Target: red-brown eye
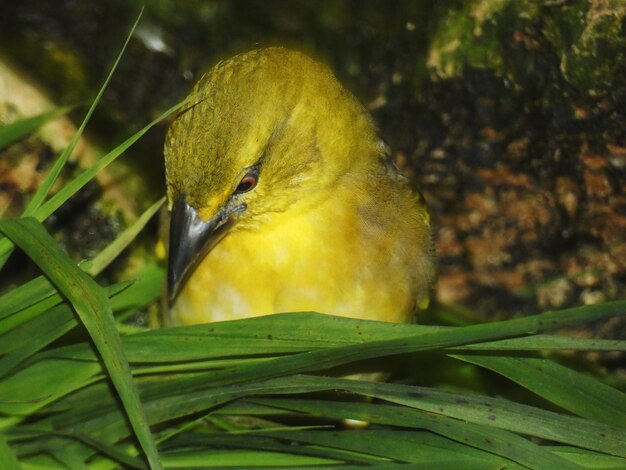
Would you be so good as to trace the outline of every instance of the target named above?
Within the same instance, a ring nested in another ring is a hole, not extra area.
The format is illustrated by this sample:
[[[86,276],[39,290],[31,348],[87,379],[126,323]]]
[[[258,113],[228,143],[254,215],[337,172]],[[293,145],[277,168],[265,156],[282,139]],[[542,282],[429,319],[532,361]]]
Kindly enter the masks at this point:
[[[258,180],[258,176],[250,171],[249,173],[244,176],[237,187],[235,193],[244,193],[249,191],[253,189],[256,185]]]

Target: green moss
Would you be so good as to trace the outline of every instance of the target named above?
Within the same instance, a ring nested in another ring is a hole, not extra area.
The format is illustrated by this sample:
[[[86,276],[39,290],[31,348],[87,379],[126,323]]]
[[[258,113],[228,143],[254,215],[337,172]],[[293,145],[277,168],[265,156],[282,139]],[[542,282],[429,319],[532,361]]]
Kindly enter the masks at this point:
[[[428,58],[428,68],[435,79],[459,78],[467,68],[487,69],[497,76],[506,77],[516,83],[523,82],[530,68],[539,63],[551,63],[560,64],[560,72],[565,80],[575,87],[582,95],[601,95],[609,91],[623,75],[626,52],[626,36],[623,25],[626,14],[626,3],[622,0],[598,0],[575,2],[568,4],[556,4],[527,1],[495,0],[479,0],[467,4],[461,8],[450,10],[433,35]]]
[[[555,52],[558,57],[562,57],[570,51],[572,47],[579,39],[585,28],[587,13],[589,9],[589,4],[585,1],[579,1],[560,7],[550,15],[544,15],[542,19],[543,21],[541,32],[553,47]]]
[[[491,70],[500,76],[506,74],[506,51],[515,31],[522,28],[528,19],[536,15],[538,8],[534,2],[501,0],[477,1],[466,4],[463,8],[451,10],[441,22],[432,39],[428,57],[428,67],[437,78],[450,78],[461,75],[464,69],[470,67]]]
[[[626,33],[624,26],[624,20],[626,16],[626,2],[620,1],[612,1],[606,2],[594,1],[587,13],[583,30],[571,49],[563,55],[562,70],[565,77],[576,88],[591,95],[602,95],[610,91],[616,80],[623,79],[624,67],[624,62],[626,58]]]

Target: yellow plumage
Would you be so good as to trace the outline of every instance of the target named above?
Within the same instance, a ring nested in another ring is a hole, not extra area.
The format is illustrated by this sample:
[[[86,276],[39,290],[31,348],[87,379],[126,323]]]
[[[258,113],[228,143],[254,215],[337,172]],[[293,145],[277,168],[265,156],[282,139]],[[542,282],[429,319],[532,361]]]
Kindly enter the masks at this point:
[[[165,150],[168,197],[172,211],[169,281],[172,304],[168,321],[174,324],[200,323],[292,311],[311,311],[346,316],[398,322],[410,321],[415,308],[426,306],[434,274],[434,261],[427,210],[421,198],[390,163],[367,112],[335,79],[329,69],[300,53],[280,48],[269,48],[243,54],[221,63],[200,79],[192,93],[191,103],[177,118],[168,132]]]

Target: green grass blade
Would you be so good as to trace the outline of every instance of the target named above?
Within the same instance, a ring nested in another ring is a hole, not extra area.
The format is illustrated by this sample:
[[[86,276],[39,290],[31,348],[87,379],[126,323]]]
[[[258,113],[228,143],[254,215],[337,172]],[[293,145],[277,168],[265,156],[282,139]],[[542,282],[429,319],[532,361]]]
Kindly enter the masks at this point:
[[[572,469],[581,467],[566,460],[515,434],[475,424],[405,408],[367,403],[331,402],[320,400],[292,399],[279,398],[281,399],[256,399],[252,401],[280,409],[318,416],[349,419],[356,419],[371,423],[395,426],[403,428],[425,429],[463,444],[495,454],[529,468],[547,468]]]
[[[415,329],[418,334],[411,336],[351,345],[330,349],[322,349],[300,354],[272,359],[271,364],[245,365],[215,375],[213,385],[217,386],[307,372],[335,367],[354,362],[378,357],[429,350],[437,350],[466,344],[499,339],[582,323],[626,313],[626,302],[619,301],[603,304],[569,309],[493,323],[446,329],[421,329],[415,325],[405,325]],[[244,330],[257,337],[264,334],[267,342],[273,342],[275,337],[272,323],[280,321],[280,315],[265,317],[267,331],[259,330],[258,326],[262,321],[255,322],[251,320],[239,323],[241,334],[246,334]],[[342,320],[334,321],[320,314],[315,331],[326,333],[330,331],[322,325],[330,326],[335,322],[340,324]],[[214,324],[207,328],[217,328]]]
[[[9,291],[0,297],[0,305],[2,305],[2,309],[0,312],[0,321],[4,320],[12,315],[54,295],[56,290],[43,275],[29,281],[24,284]]]
[[[90,334],[104,362],[123,403],[129,419],[152,467],[161,468],[155,442],[149,428],[123,349],[107,297],[101,287],[79,268],[57,247],[55,242],[42,226],[32,218],[26,218],[9,221],[0,221],[0,230],[30,256],[40,267],[48,277],[70,301]]]
[[[577,415],[596,420],[619,428],[626,429],[626,394],[615,389],[590,376],[565,367],[553,361],[540,358],[530,358],[496,357],[472,355],[454,355],[453,357],[487,368],[505,376],[542,397]]]
[[[11,449],[8,445],[6,440],[4,436],[0,434],[0,468],[7,469],[12,469],[19,470],[22,468],[17,458]]]
[[[43,202],[74,150],[102,96],[120,61],[130,41],[143,13],[143,9],[138,16],[129,33],[109,73],[91,105],[78,129],[74,134],[68,146],[62,153],[51,168],[46,177],[26,208],[23,215],[25,217],[33,215]]]
[[[11,290],[0,297],[0,304],[2,308],[0,312],[0,335],[21,323],[28,320],[61,302],[61,298],[47,279],[42,275],[24,284]],[[158,211],[164,200],[162,198],[145,211],[134,224],[123,232],[101,252],[91,260],[80,263],[80,267],[91,275],[96,276],[114,260],[134,239],[154,214]],[[158,280],[154,280],[144,286],[147,296],[134,296],[142,299],[143,305],[156,298],[154,294],[154,285]],[[116,299],[116,305],[122,305],[126,303],[128,307],[136,307],[137,303],[133,301],[133,297],[129,298],[125,297],[124,302]],[[6,320],[19,312],[14,319]],[[4,350],[0,342],[0,354]]]
[[[168,468],[184,468],[225,469],[229,468],[241,470],[255,469],[273,470],[271,469],[282,470],[295,469],[300,470],[326,468],[335,468],[344,470],[345,466],[325,467],[325,465],[342,463],[333,460],[316,457],[290,455],[283,452],[261,451],[234,449],[228,450],[212,449],[208,450],[180,451],[169,454],[164,462]],[[376,467],[368,467],[367,469],[380,470]]]
[[[0,337],[3,344],[3,349],[9,349],[8,353],[0,358],[0,380],[9,373],[22,362],[47,345],[60,337],[76,325],[76,323],[73,319],[71,310],[67,305],[63,304],[50,309],[45,315],[39,316],[11,330],[7,335],[11,334],[9,338]],[[28,338],[28,342],[23,340]],[[10,344],[15,342],[19,344]]]
[[[63,300],[60,294],[57,293],[40,301],[35,304],[24,309],[7,318],[0,321],[0,333],[4,341],[0,345],[0,353],[6,352],[8,344],[7,343],[6,338],[10,336],[12,330],[19,327],[25,323],[32,320],[37,317],[42,315],[59,304],[63,302]]]
[[[507,349],[507,341],[512,341],[512,350],[537,350],[532,345],[532,337],[527,338],[501,339],[544,329],[573,325],[626,313],[626,302],[620,301],[584,308],[569,309],[490,324],[451,328],[377,322],[310,313],[280,314],[232,321],[182,327],[164,328],[124,338],[125,348],[132,362],[155,362],[190,361],[249,355],[307,352],[309,358],[319,355],[325,362],[292,357],[275,359],[279,361],[293,361],[291,373],[307,372],[295,369],[301,359],[303,366],[314,366],[316,370],[379,355],[449,348],[456,350],[495,346],[492,350]],[[584,347],[575,340],[570,343],[563,340],[559,349],[575,349]],[[589,346],[605,349],[613,344],[594,343]],[[344,346],[327,353],[326,348]],[[617,347],[623,347],[623,342],[618,342]],[[88,356],[89,350],[83,350]]]
[[[365,429],[358,432],[350,430],[328,432],[313,430],[296,430],[260,432],[256,435],[271,436],[291,442],[340,449],[346,451],[357,452],[362,455],[374,456],[381,459],[390,459],[401,462],[429,464],[436,468],[439,463],[447,463],[452,459],[467,463],[472,463],[480,468],[500,468],[505,465],[507,469],[522,469],[523,467],[493,454],[467,446],[438,435],[422,431],[393,430],[383,429],[372,430]],[[463,464],[458,468],[466,468]]]
[[[1,352],[5,354],[0,360],[0,378],[6,375],[22,362],[78,325],[75,317],[70,307],[65,303],[51,308],[42,315],[37,316],[23,323],[0,336]],[[133,283],[123,282],[106,288],[108,297],[114,296],[128,288]]]
[[[12,249],[12,245],[9,240],[4,237],[0,237],[0,271],[6,263],[8,259],[11,254]]]
[[[475,333],[476,327],[442,329],[425,327],[418,325],[397,325],[338,318],[314,314],[288,314],[190,327],[162,329],[124,338],[125,349],[131,361],[137,363],[172,363],[178,361],[197,361],[210,359],[259,355],[263,356],[299,352],[304,353],[285,357],[271,357],[259,364],[245,363],[216,372],[210,381],[194,383],[192,379],[188,385],[191,389],[196,387],[221,386],[296,373],[304,373],[340,365],[380,354],[392,354],[410,351],[428,350],[462,344],[473,339],[468,329]],[[55,351],[51,357],[95,361],[95,357],[90,350],[79,345]],[[533,329],[540,323],[544,324],[554,315],[550,313],[524,319],[523,327]],[[350,333],[357,339],[360,330],[372,339],[391,337],[391,341],[375,341],[363,344],[350,345]],[[597,309],[589,313],[596,319],[598,312],[606,315],[613,313],[614,304],[610,304],[608,309]],[[495,332],[489,327],[487,335],[501,334],[506,328],[498,328]],[[569,319],[577,322],[583,320],[579,312]],[[397,330],[402,336],[396,339],[391,332]],[[328,350],[329,346],[345,345],[347,340],[349,345]],[[562,318],[568,317],[568,311],[562,311]],[[404,337],[412,331],[416,332],[412,337]],[[383,335],[373,333],[378,328]],[[511,322],[519,325],[518,319]]]
[[[121,468],[145,469],[146,467],[143,461],[135,457],[131,456],[115,447],[107,444],[92,440],[85,436],[75,436],[76,439],[88,445],[99,452],[99,454],[110,458],[124,466]]]
[[[299,355],[265,359],[262,364],[244,364],[221,371],[216,371],[214,377],[195,383],[191,381],[188,385],[190,389],[239,383],[306,371],[319,370],[363,358],[360,353],[373,354],[380,351],[390,354],[407,349],[407,340],[413,350],[428,350],[434,347],[449,346],[446,342],[462,343],[472,336],[465,333],[470,327],[447,329],[433,329],[416,325],[395,325],[339,318],[313,314],[291,314],[181,328],[161,329],[124,338],[124,343],[129,359],[136,363],[153,363],[211,359],[243,356],[281,354],[291,352],[304,352]],[[96,361],[92,351],[81,345],[54,351],[53,355],[45,353],[40,360],[64,359]],[[326,349],[336,344],[345,345],[351,331],[357,339],[359,331],[364,331],[372,339],[388,336],[392,341],[379,341],[363,344],[356,344],[359,348],[355,356],[353,346]],[[386,348],[397,344],[397,340],[390,332],[396,329],[401,332],[401,350]],[[543,323],[553,315],[529,318],[536,323]],[[600,312],[606,314],[613,313],[610,308],[590,312],[595,316]],[[529,325],[525,320],[524,327],[534,328],[533,322]],[[374,334],[376,328],[383,332],[382,336]],[[583,319],[574,315],[570,320],[579,321]],[[416,332],[413,337],[405,338],[412,331]],[[176,384],[179,391],[183,392],[182,385]],[[567,311],[563,311],[563,317],[567,317]]]
[[[626,468],[626,462],[622,459],[608,455],[594,452],[587,451],[583,449],[566,446],[545,446],[553,452],[577,464],[587,468],[594,468],[608,470],[621,470]]]
[[[590,420],[564,415],[509,401],[473,394],[448,392],[435,389],[386,383],[351,380],[313,376],[291,376],[253,384],[217,390],[208,390],[181,397],[181,401],[190,406],[198,406],[201,400],[209,401],[216,400],[220,402],[235,399],[245,395],[306,393],[337,390],[383,400],[430,413],[458,419],[466,422],[514,432],[556,442],[574,445],[626,458],[626,450],[623,445],[626,440],[626,431]]]
[[[626,340],[607,340],[603,339],[570,337],[551,335],[538,335],[540,334],[526,337],[514,338],[467,345],[451,349],[467,351],[488,351],[509,352],[516,351],[520,352],[525,351],[583,351],[626,352]]]
[[[235,448],[251,450],[270,451],[282,452],[296,458],[299,456],[320,457],[334,463],[351,463],[370,464],[381,460],[372,458],[368,456],[340,451],[328,447],[324,449],[318,447],[304,446],[294,446],[288,442],[282,442],[262,434],[247,434],[246,435],[236,434],[216,433],[208,436],[203,440],[199,435],[194,440],[194,436],[182,436],[176,440],[176,444],[195,449],[200,447],[204,447],[203,452],[208,448],[224,449]],[[291,462],[292,465],[296,462]]]
[[[626,450],[623,445],[626,440],[626,431],[617,427],[604,425],[597,421],[570,416],[548,411],[502,399],[487,397],[475,394],[451,392],[428,388],[395,384],[306,376],[297,376],[266,381],[267,386],[289,386],[295,389],[299,387],[320,387],[316,390],[341,390],[383,400],[433,413],[440,414],[478,424],[491,426],[518,433],[607,453],[626,458]]]
[[[473,425],[472,443],[495,432],[495,447],[503,450],[509,435],[529,434],[558,442],[580,445],[620,455],[624,432],[590,420],[559,415],[483,397],[474,402],[459,395],[431,391],[426,397],[423,389],[395,385],[352,382],[342,385],[341,379],[290,377],[265,380],[276,375],[287,375],[300,370],[318,370],[351,361],[378,354],[434,350],[446,355],[446,348],[459,349],[478,338],[487,341],[604,317],[623,312],[624,302],[618,302],[590,308],[566,310],[498,323],[496,330],[489,325],[454,328],[429,327],[417,325],[394,325],[310,314],[294,314],[147,332],[123,338],[124,347],[131,361],[151,367],[160,360],[167,367],[192,359],[203,368],[199,361],[206,360],[206,372],[159,376],[159,368],[152,368],[153,376],[139,379],[145,410],[151,424],[157,424],[165,430],[172,422],[248,396],[301,393],[340,389],[404,405],[394,407],[395,411],[420,411],[427,416],[434,414],[442,418],[455,418]],[[72,372],[52,398],[64,396],[51,407],[31,406],[44,415],[38,424],[86,435],[106,444],[116,443],[132,434],[117,403],[104,383],[88,384],[98,379],[100,370],[94,354],[85,343],[38,354],[31,359],[25,368],[0,385],[1,409],[12,413],[16,406],[5,401],[37,397],[24,391],[38,388],[27,377],[55,377]],[[232,366],[224,360],[234,361],[241,355],[263,361]],[[534,463],[557,465],[550,450]],[[515,462],[525,451],[532,452],[521,444],[514,452]],[[532,343],[512,346],[513,350],[530,348]],[[278,358],[270,356],[286,352],[293,355]],[[209,370],[211,361],[222,370]],[[533,428],[525,432],[520,426],[525,423]],[[130,305],[134,300],[130,299],[122,305]],[[608,436],[603,442],[600,432]],[[23,404],[21,410],[28,409],[28,404]],[[489,408],[496,421],[491,420]],[[355,413],[349,418],[360,418]],[[81,388],[76,394],[67,394]]]
[[[574,444],[621,456],[625,455],[623,450],[624,432],[598,423],[542,410],[501,400],[400,385],[318,377],[307,377],[295,376],[216,389],[208,388],[188,393],[178,392],[180,381],[174,380],[172,390],[162,386],[165,382],[156,382],[153,391],[143,389],[147,413],[152,423],[162,422],[196,413],[236,399],[252,395],[308,393],[329,390],[339,390],[378,398],[424,411],[429,415],[452,417],[467,423],[473,423],[490,429],[497,434],[499,429],[530,435],[560,442]],[[55,426],[75,428],[86,434],[103,433],[100,437],[104,439],[122,439],[127,431],[119,418],[113,402],[91,394],[85,397],[84,404],[74,401],[66,404],[67,409],[81,409],[83,414],[53,418]],[[84,405],[95,402],[99,405],[90,409]],[[353,415],[348,417],[358,418],[361,416]]]
[[[5,126],[0,127],[0,150],[19,140],[28,136],[33,133],[46,123],[69,112],[73,108],[68,106],[69,107],[61,107],[32,117],[21,119]]]
[[[58,437],[53,437],[46,440],[46,447],[45,452],[53,457],[62,464],[63,468],[75,470],[89,470],[86,459],[79,452],[73,452],[68,448],[66,440]]]
[[[47,405],[72,392],[91,383],[97,378],[101,377],[102,369],[99,363],[85,362],[59,359],[52,362],[31,361],[26,368],[19,368],[12,374],[0,381],[0,416],[9,416],[13,418],[4,423],[0,419],[0,425],[11,425],[20,422],[28,416],[32,416]],[[124,420],[124,411],[120,409],[120,419]],[[114,396],[109,397],[115,402]]]
[[[167,117],[175,112],[186,103],[186,100],[171,107],[154,120],[103,157],[91,167],[86,170],[73,180],[66,185],[47,201],[34,211],[34,216],[38,221],[43,221],[92,179],[100,171],[121,155],[154,126]],[[6,238],[0,239],[0,260],[8,256],[13,246],[10,240]]]
[[[54,432],[52,433],[45,429],[41,429],[31,435],[36,438],[37,448],[31,446],[28,452],[33,453],[37,451],[48,451],[55,447],[64,449],[67,454],[71,454],[80,455],[84,461],[90,459],[94,454],[92,450],[96,451],[102,456],[107,457],[121,465],[125,468],[142,469],[146,468],[145,463],[139,459],[130,455],[119,448],[90,438],[84,435],[77,435],[72,433]],[[60,440],[59,438],[68,438],[62,440],[60,445],[51,444],[51,441]],[[90,461],[88,468],[93,468]]]
[[[100,171],[121,155],[144,135],[153,127],[167,117],[177,111],[180,107],[184,105],[185,100],[168,109],[158,117],[103,157],[91,167],[76,178],[67,184],[45,203],[34,212],[34,216],[40,221],[43,221],[86,184]]]

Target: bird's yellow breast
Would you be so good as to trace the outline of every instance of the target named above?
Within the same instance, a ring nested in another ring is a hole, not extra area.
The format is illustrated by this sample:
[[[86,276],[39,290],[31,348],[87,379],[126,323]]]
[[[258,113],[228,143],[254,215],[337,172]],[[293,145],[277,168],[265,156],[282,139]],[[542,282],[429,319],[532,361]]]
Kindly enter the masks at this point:
[[[174,301],[168,318],[171,324],[201,323],[285,312],[309,311],[360,318],[399,322],[410,321],[415,309],[426,305],[434,276],[434,261],[428,214],[419,194],[413,191],[386,158],[386,148],[376,134],[375,127],[366,110],[338,82],[327,67],[302,54],[282,48],[268,48],[242,54],[220,63],[199,80],[187,106],[170,126],[165,148],[167,190],[172,216],[168,273],[169,299]]]
[[[381,209],[381,202],[347,188],[338,188],[327,197],[310,205],[305,201],[290,210],[270,215],[265,223],[258,227],[230,232],[204,259],[187,281],[171,311],[171,321],[176,324],[187,324],[226,320],[283,312],[312,311],[350,317],[398,322],[410,321],[417,302],[423,307],[428,295],[431,274],[429,260],[425,271],[419,257],[426,258],[429,254],[418,249],[421,237],[428,237],[427,233],[414,233],[417,228],[411,217],[394,219],[378,218],[376,212]],[[425,209],[415,205],[411,207],[416,215]],[[416,281],[415,275],[422,268],[423,279]]]

